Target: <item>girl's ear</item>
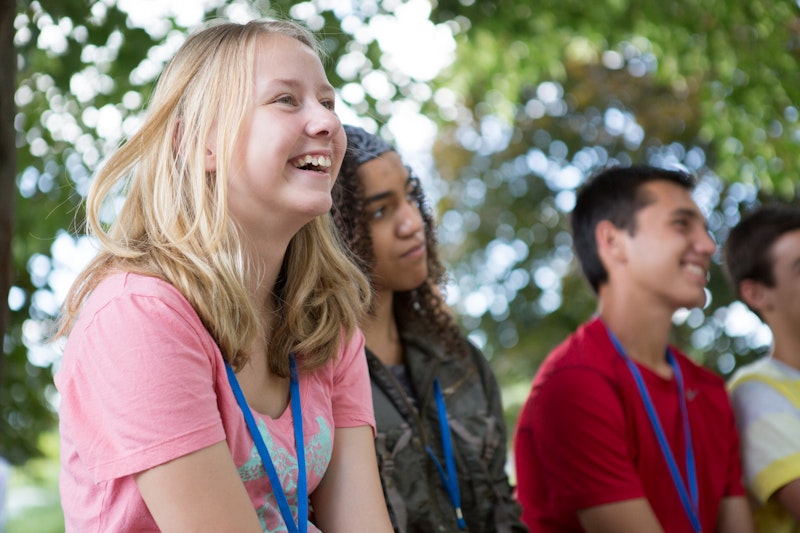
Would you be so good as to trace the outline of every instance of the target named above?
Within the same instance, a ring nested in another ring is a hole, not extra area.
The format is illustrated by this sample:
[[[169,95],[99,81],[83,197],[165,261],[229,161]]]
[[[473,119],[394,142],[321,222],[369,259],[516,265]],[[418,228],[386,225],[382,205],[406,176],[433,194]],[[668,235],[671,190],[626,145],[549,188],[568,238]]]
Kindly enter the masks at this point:
[[[205,154],[205,168],[206,172],[211,173],[216,171],[216,157],[215,153],[211,148],[207,146]]]
[[[210,142],[207,142],[205,152],[205,172],[212,173],[216,171],[216,161],[215,152],[212,148]],[[184,129],[183,122],[179,119],[176,124],[173,133],[172,141],[174,150],[182,150],[181,145]]]

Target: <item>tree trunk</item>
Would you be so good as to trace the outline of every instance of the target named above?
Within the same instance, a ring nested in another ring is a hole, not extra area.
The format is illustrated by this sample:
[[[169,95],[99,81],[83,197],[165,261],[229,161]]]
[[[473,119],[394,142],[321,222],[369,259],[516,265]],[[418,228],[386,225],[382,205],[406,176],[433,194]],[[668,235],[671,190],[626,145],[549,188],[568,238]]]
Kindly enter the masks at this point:
[[[12,0],[0,0],[0,344],[4,345],[4,338],[9,321],[8,295],[12,278],[12,239],[14,223],[14,208],[16,193],[15,183],[16,171],[16,154],[14,125],[15,105],[14,99],[17,73],[17,60],[13,40],[15,31],[13,25],[16,12],[16,2]],[[0,349],[0,383],[2,383],[5,358],[4,349]]]

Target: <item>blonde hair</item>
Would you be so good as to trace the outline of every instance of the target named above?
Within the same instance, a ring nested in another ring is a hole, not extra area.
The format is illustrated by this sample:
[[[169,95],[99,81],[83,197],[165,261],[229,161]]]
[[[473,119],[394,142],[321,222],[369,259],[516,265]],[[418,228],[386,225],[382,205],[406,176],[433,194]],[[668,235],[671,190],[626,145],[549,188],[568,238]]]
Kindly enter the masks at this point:
[[[233,148],[251,96],[256,45],[259,36],[279,34],[294,38],[319,53],[313,34],[291,21],[259,21],[241,24],[217,22],[189,36],[159,78],[146,118],[138,132],[116,151],[97,174],[87,197],[86,212],[88,228],[102,246],[96,258],[78,277],[67,298],[58,335],[70,332],[83,304],[97,284],[111,272],[123,270],[158,277],[172,284],[187,298],[219,346],[224,358],[238,370],[246,361],[245,351],[261,332],[259,315],[265,313],[251,302],[245,281],[252,267],[245,256],[236,225],[227,213],[227,170],[232,159]],[[289,243],[273,297],[277,310],[267,348],[270,370],[281,376],[288,376],[288,354],[296,350],[300,368],[314,370],[336,355],[343,333],[349,338],[369,302],[369,284],[359,270],[347,257],[327,213],[303,226]],[[217,171],[209,174],[205,169],[206,144],[212,131],[216,131]],[[122,193],[126,198],[114,222],[106,228],[100,218]]]

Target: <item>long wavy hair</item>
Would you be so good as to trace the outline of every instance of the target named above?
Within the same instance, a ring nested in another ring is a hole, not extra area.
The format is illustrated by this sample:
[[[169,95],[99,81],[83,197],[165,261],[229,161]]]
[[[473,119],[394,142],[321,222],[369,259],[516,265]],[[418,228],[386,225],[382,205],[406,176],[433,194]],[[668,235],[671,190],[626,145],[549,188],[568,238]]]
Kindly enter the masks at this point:
[[[189,36],[161,75],[142,127],[112,155],[95,177],[85,204],[88,229],[100,242],[99,254],[79,276],[66,299],[58,335],[69,333],[91,291],[112,271],[128,271],[156,277],[171,283],[187,298],[220,348],[224,358],[238,370],[246,361],[245,351],[262,332],[260,316],[266,311],[251,301],[246,280],[259,273],[244,251],[241,232],[227,211],[227,187],[234,148],[252,93],[256,47],[260,37],[277,34],[290,36],[319,54],[316,39],[307,29],[289,21],[260,21],[243,24],[216,22]],[[299,367],[309,371],[319,367],[337,354],[340,342],[351,335],[369,304],[369,282],[348,257],[327,213],[303,226],[289,243],[273,295],[276,312],[272,332],[266,340],[270,370],[280,376],[288,376],[288,353],[297,351]],[[206,140],[216,134],[217,172],[207,173],[205,163]],[[125,199],[112,223],[104,224],[104,217],[121,199]]]
[[[416,185],[411,193],[422,215],[426,245],[428,278],[418,287],[409,291],[394,292],[393,305],[394,316],[400,330],[423,334],[437,340],[453,354],[463,356],[467,354],[467,344],[453,315],[442,298],[447,272],[439,258],[433,216],[418,181],[412,174],[411,178]],[[333,219],[343,239],[354,256],[355,261],[372,284],[375,262],[367,212],[364,206],[364,191],[362,181],[358,174],[359,163],[349,143],[338,178],[333,188]]]

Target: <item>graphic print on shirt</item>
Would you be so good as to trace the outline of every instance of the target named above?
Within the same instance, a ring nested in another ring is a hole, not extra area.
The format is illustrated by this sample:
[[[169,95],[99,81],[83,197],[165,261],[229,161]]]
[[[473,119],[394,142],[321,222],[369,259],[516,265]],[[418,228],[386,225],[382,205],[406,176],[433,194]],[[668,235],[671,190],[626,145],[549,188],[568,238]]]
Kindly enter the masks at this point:
[[[267,448],[293,514],[297,514],[297,491],[298,469],[296,457],[291,451],[276,444],[264,422],[260,417],[256,417],[257,426]],[[316,417],[318,431],[308,439],[305,448],[307,475],[310,487],[312,478],[321,479],[327,468],[332,452],[332,432],[323,416]],[[265,497],[264,505],[256,510],[264,533],[279,533],[288,531],[284,523],[274,494],[270,491]],[[266,471],[257,449],[253,444],[248,460],[237,470],[244,483],[267,477]]]

